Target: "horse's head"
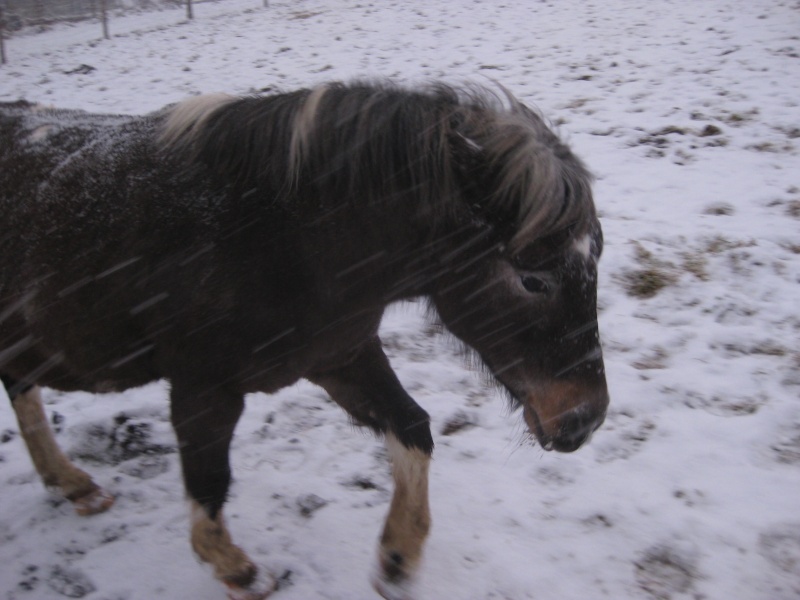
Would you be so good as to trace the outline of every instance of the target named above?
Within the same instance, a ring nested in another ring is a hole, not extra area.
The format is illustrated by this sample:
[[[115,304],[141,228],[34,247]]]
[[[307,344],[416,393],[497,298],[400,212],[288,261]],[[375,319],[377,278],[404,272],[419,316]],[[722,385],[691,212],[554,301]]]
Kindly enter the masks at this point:
[[[536,115],[517,103],[493,124],[464,118],[460,135],[453,137],[455,161],[463,166],[462,190],[471,216],[462,218],[463,235],[457,235],[459,246],[448,255],[449,268],[431,299],[446,327],[480,355],[483,363],[523,409],[525,420],[543,448],[569,452],[583,445],[604,420],[609,400],[597,322],[597,265],[603,245],[601,228],[594,209],[588,170]]]
[[[578,231],[564,231],[524,246],[518,252],[498,251],[458,273],[452,273],[449,281],[433,298],[435,306],[446,327],[477,352],[494,377],[503,385],[522,408],[528,427],[545,449],[569,452],[579,448],[601,424],[609,402],[597,322],[596,302],[597,262],[602,250],[602,235],[599,223],[594,222]]]

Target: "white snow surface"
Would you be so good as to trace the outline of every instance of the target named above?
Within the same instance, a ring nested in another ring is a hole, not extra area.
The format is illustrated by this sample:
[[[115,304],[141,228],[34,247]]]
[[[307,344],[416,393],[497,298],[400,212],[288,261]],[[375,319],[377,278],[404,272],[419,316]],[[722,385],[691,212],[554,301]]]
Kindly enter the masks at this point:
[[[390,308],[381,329],[387,352],[405,387],[430,414],[437,444],[431,471],[433,526],[417,591],[419,599],[646,599],[787,600],[800,598],[800,343],[800,4],[795,0],[271,0],[228,0],[195,5],[195,20],[186,22],[182,8],[113,16],[110,40],[102,40],[99,23],[64,24],[17,34],[6,43],[10,63],[0,68],[0,100],[24,99],[62,107],[139,115],[200,92],[250,93],[360,77],[392,78],[412,85],[434,79],[502,85],[547,116],[597,175],[595,191],[606,239],[599,292],[600,324],[611,396],[609,418],[588,446],[569,456],[545,452],[529,440],[521,416],[463,362],[451,341],[427,323],[420,303]],[[57,438],[75,461],[118,497],[112,511],[85,519],[74,515],[69,504],[49,496],[36,477],[7,402],[0,403],[0,598],[17,600],[79,598],[95,600],[222,599],[226,591],[193,556],[188,543],[188,515],[169,421],[166,384],[103,396],[45,390],[47,409],[58,416]],[[375,599],[368,578],[392,486],[383,443],[355,429],[322,390],[304,382],[273,395],[250,396],[232,450],[235,481],[226,512],[235,539],[258,564],[284,578],[276,600]],[[650,282],[662,275],[668,285],[649,298],[629,294],[631,282]],[[473,425],[444,436],[443,428],[459,416]],[[84,64],[94,71],[67,74]]]

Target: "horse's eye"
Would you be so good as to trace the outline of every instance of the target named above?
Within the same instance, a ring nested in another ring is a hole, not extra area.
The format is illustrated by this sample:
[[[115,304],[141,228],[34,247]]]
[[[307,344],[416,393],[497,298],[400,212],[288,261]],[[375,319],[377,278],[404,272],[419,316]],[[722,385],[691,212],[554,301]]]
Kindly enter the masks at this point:
[[[528,292],[535,293],[545,293],[549,291],[549,287],[546,281],[536,276],[526,274],[520,276],[521,282],[523,286]]]

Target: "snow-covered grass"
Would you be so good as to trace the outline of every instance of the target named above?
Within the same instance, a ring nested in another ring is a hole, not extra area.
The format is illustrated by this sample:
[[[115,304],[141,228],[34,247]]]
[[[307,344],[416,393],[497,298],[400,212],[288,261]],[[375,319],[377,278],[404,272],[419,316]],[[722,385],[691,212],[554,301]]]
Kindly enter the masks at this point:
[[[604,0],[401,0],[389,1],[303,0],[229,0],[196,5],[194,22],[185,22],[183,9],[139,13],[111,20],[112,40],[102,41],[97,23],[61,25],[42,32],[23,32],[6,42],[10,63],[0,70],[0,101],[17,98],[96,111],[143,113],[199,92],[289,89],[331,79],[390,77],[410,83],[436,78],[484,83],[496,80],[549,117],[597,174],[596,195],[607,242],[601,265],[600,320],[612,402],[608,420],[589,446],[572,455],[549,454],[528,443],[519,414],[508,414],[503,400],[465,367],[447,339],[427,326],[418,305],[392,308],[382,328],[387,351],[406,388],[432,415],[437,445],[430,484],[434,523],[419,588],[421,599],[688,599],[787,600],[800,598],[800,140],[800,4],[794,0]],[[43,491],[21,444],[8,403],[0,404],[0,595],[10,600],[88,597],[96,600],[219,599],[225,592],[195,561],[188,546],[188,519],[168,415],[164,384],[108,396],[46,392],[45,401],[58,418],[60,443],[119,498],[111,512],[84,520]],[[252,396],[232,451],[236,482],[227,510],[234,536],[258,562],[285,578],[276,598],[288,600],[373,598],[366,576],[392,488],[383,444],[351,428],[342,412],[317,388],[304,383],[270,396]]]

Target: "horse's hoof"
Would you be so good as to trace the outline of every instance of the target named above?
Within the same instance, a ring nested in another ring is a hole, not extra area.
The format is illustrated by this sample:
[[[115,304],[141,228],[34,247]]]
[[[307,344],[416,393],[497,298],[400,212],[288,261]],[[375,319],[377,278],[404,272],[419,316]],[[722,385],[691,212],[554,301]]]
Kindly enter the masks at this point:
[[[104,489],[98,487],[87,495],[72,501],[73,506],[76,513],[81,516],[87,516],[104,512],[110,508],[114,503],[115,497]]]
[[[386,575],[382,568],[378,565],[371,579],[372,586],[380,596],[386,600],[414,600],[415,596],[413,592],[413,580],[406,577],[389,579]]]
[[[411,591],[410,586],[407,582],[393,582],[387,581],[376,576],[372,581],[373,587],[381,597],[387,600],[414,600],[414,596]]]
[[[225,582],[228,589],[227,596],[228,600],[263,600],[272,594],[277,588],[277,580],[269,574],[264,574],[262,569],[252,583],[244,587],[238,586],[234,584]]]

